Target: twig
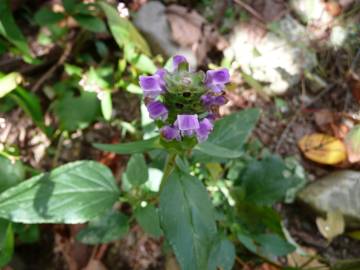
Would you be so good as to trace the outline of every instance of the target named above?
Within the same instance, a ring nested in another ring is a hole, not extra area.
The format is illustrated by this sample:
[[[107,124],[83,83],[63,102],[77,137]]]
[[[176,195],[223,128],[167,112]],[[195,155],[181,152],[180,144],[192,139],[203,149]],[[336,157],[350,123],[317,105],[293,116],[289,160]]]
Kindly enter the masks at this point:
[[[109,245],[107,244],[101,244],[99,247],[99,248],[95,256],[95,259],[100,261],[104,256],[104,255],[107,250]]]
[[[283,143],[284,139],[285,141],[286,136],[296,121],[299,116],[300,116],[302,108],[301,108],[297,110],[295,114],[288,123],[286,127],[283,131],[279,139],[277,145],[276,143],[275,152],[278,153],[279,153],[280,148]]]
[[[309,259],[299,266],[300,269],[303,269],[307,267],[311,263],[315,260],[321,258],[317,255],[313,255],[315,256],[311,256]]]
[[[313,99],[303,106],[299,108],[288,123],[286,127],[283,131],[275,148],[275,152],[278,153],[282,144],[285,139],[287,134],[296,121],[297,119],[301,114],[303,109],[308,107],[312,105],[322,98],[325,95],[331,90],[334,88],[334,84],[331,84],[320,93]]]
[[[353,76],[358,80],[360,80],[360,73],[359,75],[355,73],[357,63],[360,59],[360,48],[357,52],[357,53],[353,60],[349,70],[349,73]]]
[[[45,73],[43,75],[34,85],[31,90],[34,92],[38,91],[42,85],[46,82],[59,67],[62,66],[67,59],[71,53],[71,51],[73,46],[73,42],[69,41],[68,41],[65,46],[64,50],[58,61]]]
[[[245,9],[256,18],[261,21],[261,22],[265,24],[266,23],[262,16],[252,7],[246,3],[242,2],[244,1],[238,0],[233,0],[235,3],[241,6]]]
[[[239,256],[236,256],[235,258],[238,263],[244,268],[248,267],[247,266],[247,265],[244,261],[243,262]]]

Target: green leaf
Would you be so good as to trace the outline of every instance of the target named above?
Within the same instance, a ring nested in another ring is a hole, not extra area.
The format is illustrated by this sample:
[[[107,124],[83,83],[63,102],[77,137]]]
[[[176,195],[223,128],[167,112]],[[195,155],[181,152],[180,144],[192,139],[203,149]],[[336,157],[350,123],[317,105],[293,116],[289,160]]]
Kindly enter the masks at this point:
[[[17,223],[13,223],[13,226],[14,232],[17,237],[21,242],[22,243],[33,243],[37,242],[40,238],[40,234],[39,225],[35,224],[27,224]]]
[[[243,146],[253,129],[260,115],[259,109],[248,109],[230,115],[223,118],[215,123],[213,132],[209,136],[208,140],[195,148],[194,155],[195,159],[199,161],[210,161],[212,160],[211,156],[217,157],[221,157],[220,154],[222,151],[226,154],[221,158],[230,158],[225,156],[229,156],[238,157],[239,153],[242,152]],[[207,149],[207,145],[211,146],[214,150],[213,152]],[[223,148],[227,149],[226,153],[225,151]],[[221,147],[221,148],[216,148],[216,146]]]
[[[0,1],[0,35],[4,36],[7,40],[19,49],[25,56],[30,57],[30,49],[25,38],[20,30],[17,25],[12,14],[8,0],[4,0]]]
[[[0,267],[4,267],[5,266],[11,261],[14,249],[14,237],[12,229],[12,224],[7,220],[0,219]]]
[[[132,83],[129,84],[125,86],[126,91],[130,92],[129,93],[141,95],[143,94],[143,90],[137,85]]]
[[[23,165],[21,161],[16,160],[18,161],[13,162],[9,159],[5,157],[0,155],[0,193],[9,188],[19,183],[24,180],[25,176],[25,170]]]
[[[73,224],[86,222],[102,214],[110,209],[119,196],[119,191],[115,183],[115,180],[110,170],[102,164],[92,161],[79,161],[64,165],[48,173],[41,174],[21,183],[16,186],[11,188],[0,194],[0,217],[8,219],[14,222],[29,223],[66,223]]]
[[[247,234],[243,233],[239,233],[237,236],[239,241],[244,245],[244,247],[251,251],[251,252],[256,253],[258,252],[258,248],[253,239]]]
[[[121,213],[111,211],[104,216],[99,217],[94,220],[90,221],[87,227],[83,229],[77,234],[76,239],[82,243],[95,245],[96,244],[107,243],[121,238],[128,232],[129,228],[129,224],[128,217]]]
[[[147,140],[133,142],[120,144],[98,144],[100,143],[93,144],[94,147],[104,151],[113,152],[119,154],[129,154],[146,152],[152,150],[156,149],[160,149],[162,148],[159,142],[159,137],[155,137]]]
[[[44,26],[54,24],[60,21],[65,18],[65,15],[63,13],[57,12],[52,11],[49,7],[44,7],[39,10],[36,13],[34,17],[35,22],[39,25],[42,26]]]
[[[111,92],[107,91],[104,91],[103,94],[101,101],[101,109],[104,119],[108,121],[111,119],[112,113],[112,99]]]
[[[95,44],[96,50],[100,57],[105,58],[109,56],[109,51],[108,47],[105,42],[101,41],[96,41]]]
[[[74,16],[75,20],[79,23],[80,26],[87,30],[94,32],[105,32],[106,30],[106,26],[104,22],[100,19],[94,16],[94,15],[81,14],[77,14],[75,15]]]
[[[230,149],[223,147],[217,145],[206,141],[202,143],[197,145],[194,149],[201,151],[202,153],[216,157],[223,158],[236,158],[240,157],[243,153],[239,151],[234,151]]]
[[[253,253],[262,255],[270,258],[274,256],[283,256],[288,254],[294,251],[295,247],[287,242],[286,240],[278,235],[274,234],[261,234],[252,236],[248,234],[244,233],[239,233],[238,236],[239,241],[248,249]]]
[[[65,8],[66,12],[71,14],[75,9],[79,2],[79,0],[62,0],[64,8]]]
[[[151,58],[144,54],[138,53],[136,52],[135,47],[131,44],[126,44],[125,46],[124,53],[126,60],[134,66],[141,72],[146,73],[155,73],[157,69],[156,65],[154,63]]]
[[[141,207],[136,209],[135,214],[136,219],[139,224],[145,232],[155,237],[159,237],[163,234],[160,227],[160,223],[159,216],[157,209],[152,205],[150,204],[145,207]]]
[[[283,174],[286,168],[284,164],[280,158],[272,156],[259,161],[255,160],[250,163],[245,171],[241,176],[240,180],[245,190],[245,199],[248,203],[252,203],[260,205],[271,205],[282,199],[286,195],[286,191],[293,186],[294,182],[291,178],[285,178]]]
[[[243,145],[255,126],[258,120],[261,112],[257,109],[248,109],[238,112],[237,112],[223,118],[215,123],[214,130],[210,135],[208,141],[215,144],[229,149],[241,151],[243,146]]]
[[[233,267],[235,260],[236,253],[235,252],[235,248],[233,243],[226,239],[219,239],[215,244],[212,249],[210,254],[209,269],[212,270],[221,269],[225,270],[229,270],[233,269]]]
[[[170,243],[181,266],[182,270],[189,270],[208,269],[209,256],[211,247],[217,232],[214,216],[214,210],[206,189],[198,179],[192,176],[183,173],[176,169],[170,176],[160,195],[160,215],[161,225],[167,240]]]
[[[148,170],[146,162],[144,158],[143,154],[133,154],[128,162],[126,172],[125,172],[127,180],[134,186],[138,186],[144,183],[148,180],[149,175],[148,174]]]
[[[281,221],[281,217],[272,207],[262,206],[257,205],[251,202],[247,204],[246,198],[236,202],[236,208],[238,217],[242,225],[248,229],[248,231],[254,234],[259,234],[263,233],[267,231],[282,235]],[[261,219],[258,218],[261,217]]]
[[[43,115],[40,104],[40,101],[38,97],[32,93],[22,88],[18,87],[15,91],[11,93],[10,97],[18,103],[18,104],[25,112],[27,114],[33,119],[35,123],[42,123],[43,121]]]
[[[99,110],[99,102],[97,98],[95,93],[81,92],[81,96],[76,97],[71,94],[67,94],[63,97],[55,102],[54,109],[56,114],[59,118],[61,129],[69,131],[74,131],[78,129],[84,129],[95,119],[98,114]]]
[[[122,48],[127,44],[131,44],[137,48],[141,52],[142,52],[150,57],[151,53],[148,44],[131,22],[127,19],[121,17],[115,8],[108,4],[104,2],[99,2],[99,4],[106,16],[108,21],[109,27],[114,38],[118,45]]]
[[[4,97],[6,95],[15,89],[21,83],[23,79],[20,73],[16,72],[12,72],[0,78],[0,98]]]
[[[140,72],[144,73],[148,73],[152,74],[156,72],[157,68],[153,61],[152,62],[151,58],[144,54],[140,54],[134,59],[129,63],[132,63]]]
[[[261,249],[261,253],[270,254],[276,256],[283,256],[288,254],[294,251],[295,247],[290,244],[283,238],[275,234],[263,234],[255,237],[254,238],[256,242],[260,245]]]
[[[15,101],[24,111],[28,116],[32,118],[35,124],[48,136],[50,136],[51,132],[49,128],[45,126],[45,124],[41,107],[39,98],[34,94],[20,87],[17,87],[14,91],[9,94],[9,97]]]

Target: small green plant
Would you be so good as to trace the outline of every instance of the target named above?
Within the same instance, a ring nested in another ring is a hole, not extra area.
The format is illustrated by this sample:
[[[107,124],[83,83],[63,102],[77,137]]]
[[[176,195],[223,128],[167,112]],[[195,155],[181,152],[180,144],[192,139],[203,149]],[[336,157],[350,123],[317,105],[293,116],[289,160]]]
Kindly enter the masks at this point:
[[[153,76],[140,76],[140,84],[144,92],[145,103],[149,114],[159,128],[159,133],[152,138],[123,144],[93,144],[96,148],[121,154],[130,154],[131,158],[123,175],[121,189],[117,186],[110,170],[102,164],[92,161],[78,161],[61,166],[49,172],[37,175],[6,190],[0,194],[0,217],[4,219],[5,232],[3,246],[10,250],[13,243],[12,223],[38,224],[43,223],[64,223],[69,224],[89,222],[87,227],[76,236],[79,241],[89,244],[105,243],[123,237],[128,231],[132,220],[136,220],[143,230],[154,237],[164,237],[174,253],[182,269],[232,269],[235,258],[235,247],[240,244],[251,252],[271,260],[276,256],[284,256],[295,249],[284,239],[279,215],[271,207],[284,198],[288,190],[298,182],[289,174],[283,161],[271,155],[258,160],[246,154],[247,140],[259,117],[259,109],[245,110],[220,119],[217,113],[218,106],[227,102],[222,93],[230,77],[226,69],[213,70],[206,72],[190,72],[185,57],[176,56],[171,70],[160,69]],[[126,215],[113,208],[116,202],[130,204],[132,215]],[[153,170],[160,171],[161,178],[153,174]]]

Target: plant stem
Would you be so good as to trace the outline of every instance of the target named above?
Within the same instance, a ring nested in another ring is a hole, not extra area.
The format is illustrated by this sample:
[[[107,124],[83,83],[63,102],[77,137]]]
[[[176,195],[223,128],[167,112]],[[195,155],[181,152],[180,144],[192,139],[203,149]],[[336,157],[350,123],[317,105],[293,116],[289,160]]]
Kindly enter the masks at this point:
[[[52,161],[52,167],[55,168],[57,166],[58,162],[61,152],[64,140],[65,139],[63,131],[62,133],[61,131],[60,135],[57,145],[53,160]]]
[[[160,185],[160,193],[168,180],[169,176],[174,168],[175,164],[176,154],[172,153],[169,153],[167,157],[167,158],[163,172],[163,174]]]

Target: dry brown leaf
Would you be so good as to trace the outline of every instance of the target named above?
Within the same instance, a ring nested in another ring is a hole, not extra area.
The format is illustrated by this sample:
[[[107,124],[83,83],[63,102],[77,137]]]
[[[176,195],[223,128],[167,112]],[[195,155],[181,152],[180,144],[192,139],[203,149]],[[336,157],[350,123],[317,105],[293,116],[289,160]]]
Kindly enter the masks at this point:
[[[167,17],[169,22],[172,34],[173,40],[182,47],[186,47],[190,48],[195,52],[198,62],[202,63],[206,57],[207,53],[211,48],[216,47],[223,50],[226,46],[226,42],[220,35],[213,26],[209,25],[205,19],[198,13],[194,10],[189,10],[183,6],[175,5],[170,5],[166,10]]]
[[[104,264],[100,261],[95,259],[91,259],[87,266],[82,270],[107,270],[107,269]]]
[[[61,225],[54,225],[55,237],[55,247],[54,249],[55,253],[60,253],[63,257],[66,262],[67,266],[69,270],[76,270],[81,269],[86,266],[90,257],[92,247],[81,243],[82,242],[75,241],[74,236],[86,225],[82,224],[66,225],[61,224]]]
[[[326,265],[322,263],[317,259],[313,258],[317,256],[317,252],[314,248],[304,247],[302,245],[301,250],[303,251],[301,255],[296,251],[292,253],[287,256],[288,263],[290,267],[297,267],[301,265],[307,264],[307,269],[318,269],[329,270],[329,269]]]
[[[269,23],[278,20],[286,14],[287,12],[286,4],[284,0],[253,0],[255,1],[251,1],[251,5],[259,14],[262,18],[264,22]]]
[[[324,131],[329,129],[329,125],[333,123],[334,123],[334,119],[333,114],[330,110],[324,109],[322,110],[316,111],[314,114],[315,121],[317,125],[320,129]]]
[[[303,153],[307,158],[311,160],[322,164],[333,165],[340,163],[346,160],[347,156],[346,149],[344,143],[335,137],[330,136],[325,134],[317,133],[313,133],[315,134],[307,135],[300,139],[298,143],[299,147]]]
[[[356,80],[355,78],[351,78],[349,81],[349,85],[353,95],[356,101],[360,104],[360,80]]]

